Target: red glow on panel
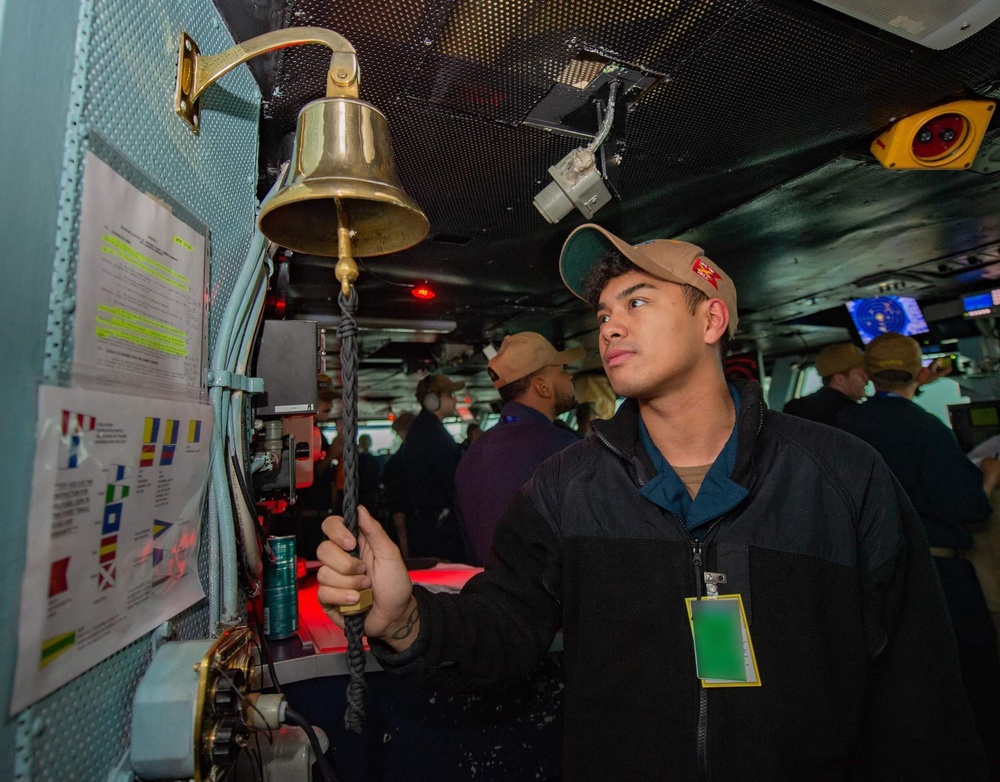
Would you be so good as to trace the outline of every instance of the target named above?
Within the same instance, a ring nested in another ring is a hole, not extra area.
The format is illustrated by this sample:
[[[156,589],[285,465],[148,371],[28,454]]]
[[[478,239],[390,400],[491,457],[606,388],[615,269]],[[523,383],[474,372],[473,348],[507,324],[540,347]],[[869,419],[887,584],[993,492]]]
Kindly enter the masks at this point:
[[[411,289],[411,294],[415,297],[422,300],[429,300],[435,298],[436,294],[429,287],[421,285],[422,286],[417,286]]]

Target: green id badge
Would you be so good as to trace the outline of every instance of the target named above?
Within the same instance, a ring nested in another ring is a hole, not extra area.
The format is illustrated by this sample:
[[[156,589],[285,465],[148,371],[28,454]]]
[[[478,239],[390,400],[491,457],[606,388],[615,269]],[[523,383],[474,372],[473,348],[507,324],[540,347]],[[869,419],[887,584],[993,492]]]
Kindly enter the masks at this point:
[[[756,663],[740,595],[727,595],[707,599],[687,598],[686,602],[693,638],[697,674],[705,687],[748,686],[760,686]]]

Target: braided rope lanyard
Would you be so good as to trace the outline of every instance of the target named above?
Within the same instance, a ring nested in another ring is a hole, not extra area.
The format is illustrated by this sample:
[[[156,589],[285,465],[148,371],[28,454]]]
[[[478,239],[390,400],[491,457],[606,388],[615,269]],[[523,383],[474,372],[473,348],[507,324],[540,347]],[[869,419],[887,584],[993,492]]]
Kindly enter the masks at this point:
[[[353,283],[359,274],[351,253],[350,232],[345,209],[337,202],[339,259],[334,272],[341,283],[341,290],[338,298],[341,310],[341,320],[337,330],[341,356],[344,458],[344,471],[343,516],[345,526],[356,538],[358,526],[358,458],[357,441],[358,363],[357,326],[355,318],[359,297]],[[363,641],[365,613],[371,603],[371,589],[364,590],[357,605],[338,607],[345,619],[349,678],[345,724],[346,729],[360,735],[365,715],[365,699],[367,688],[364,675],[365,667],[365,653]],[[360,545],[350,553],[357,558],[360,554]]]
[[[353,535],[357,535],[358,522],[357,435],[357,405],[358,387],[357,378],[358,354],[356,334],[357,328],[354,316],[358,302],[357,292],[352,286],[347,297],[340,293],[339,300],[342,316],[337,330],[340,346],[343,384],[342,397],[343,402],[344,474],[343,514],[345,526]],[[345,724],[347,729],[360,734],[364,715],[364,702],[367,686],[364,678],[365,654],[362,638],[364,627],[365,613],[345,614],[345,632],[348,643],[348,662],[349,678]],[[351,554],[359,557],[359,546]]]

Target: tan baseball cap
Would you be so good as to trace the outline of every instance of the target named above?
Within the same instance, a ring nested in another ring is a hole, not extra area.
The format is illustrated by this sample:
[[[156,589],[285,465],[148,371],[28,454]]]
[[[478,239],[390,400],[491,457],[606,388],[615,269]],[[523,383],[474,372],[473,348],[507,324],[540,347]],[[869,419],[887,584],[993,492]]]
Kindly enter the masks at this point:
[[[909,375],[909,381],[918,376],[922,366],[922,356],[920,346],[914,339],[892,332],[879,335],[865,348],[865,370],[871,377],[876,378],[882,373],[890,371],[902,372]]]
[[[399,414],[392,423],[391,426],[392,430],[398,433],[403,433],[407,432],[416,417],[414,413],[406,411]]]
[[[669,239],[657,239],[632,245],[595,224],[584,224],[575,229],[566,239],[560,255],[560,271],[563,281],[572,293],[584,300],[582,281],[598,258],[612,248],[617,250],[635,265],[651,275],[673,283],[690,285],[705,293],[707,297],[721,299],[729,311],[729,335],[735,334],[738,321],[736,289],[730,277],[704,255],[703,249],[691,243]]]
[[[815,362],[815,368],[820,377],[825,378],[839,373],[846,372],[855,367],[862,367],[865,362],[865,353],[858,347],[850,343],[840,343],[827,346],[820,351]]]
[[[420,401],[429,393],[452,393],[459,390],[464,387],[465,383],[461,381],[451,381],[446,376],[438,374],[434,374],[424,377],[418,384],[416,391],[416,398]]]
[[[495,387],[499,388],[523,378],[547,366],[559,366],[580,361],[585,355],[585,350],[581,347],[558,352],[541,334],[534,332],[522,332],[505,337],[498,352],[488,364],[488,372]]]

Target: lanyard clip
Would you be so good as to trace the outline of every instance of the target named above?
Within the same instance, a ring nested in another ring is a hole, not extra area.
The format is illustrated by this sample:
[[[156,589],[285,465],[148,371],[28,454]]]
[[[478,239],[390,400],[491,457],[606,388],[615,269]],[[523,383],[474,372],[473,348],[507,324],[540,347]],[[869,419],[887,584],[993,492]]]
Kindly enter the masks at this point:
[[[704,572],[704,581],[706,585],[706,596],[709,598],[717,598],[719,594],[718,585],[725,584],[727,579],[725,573]]]

